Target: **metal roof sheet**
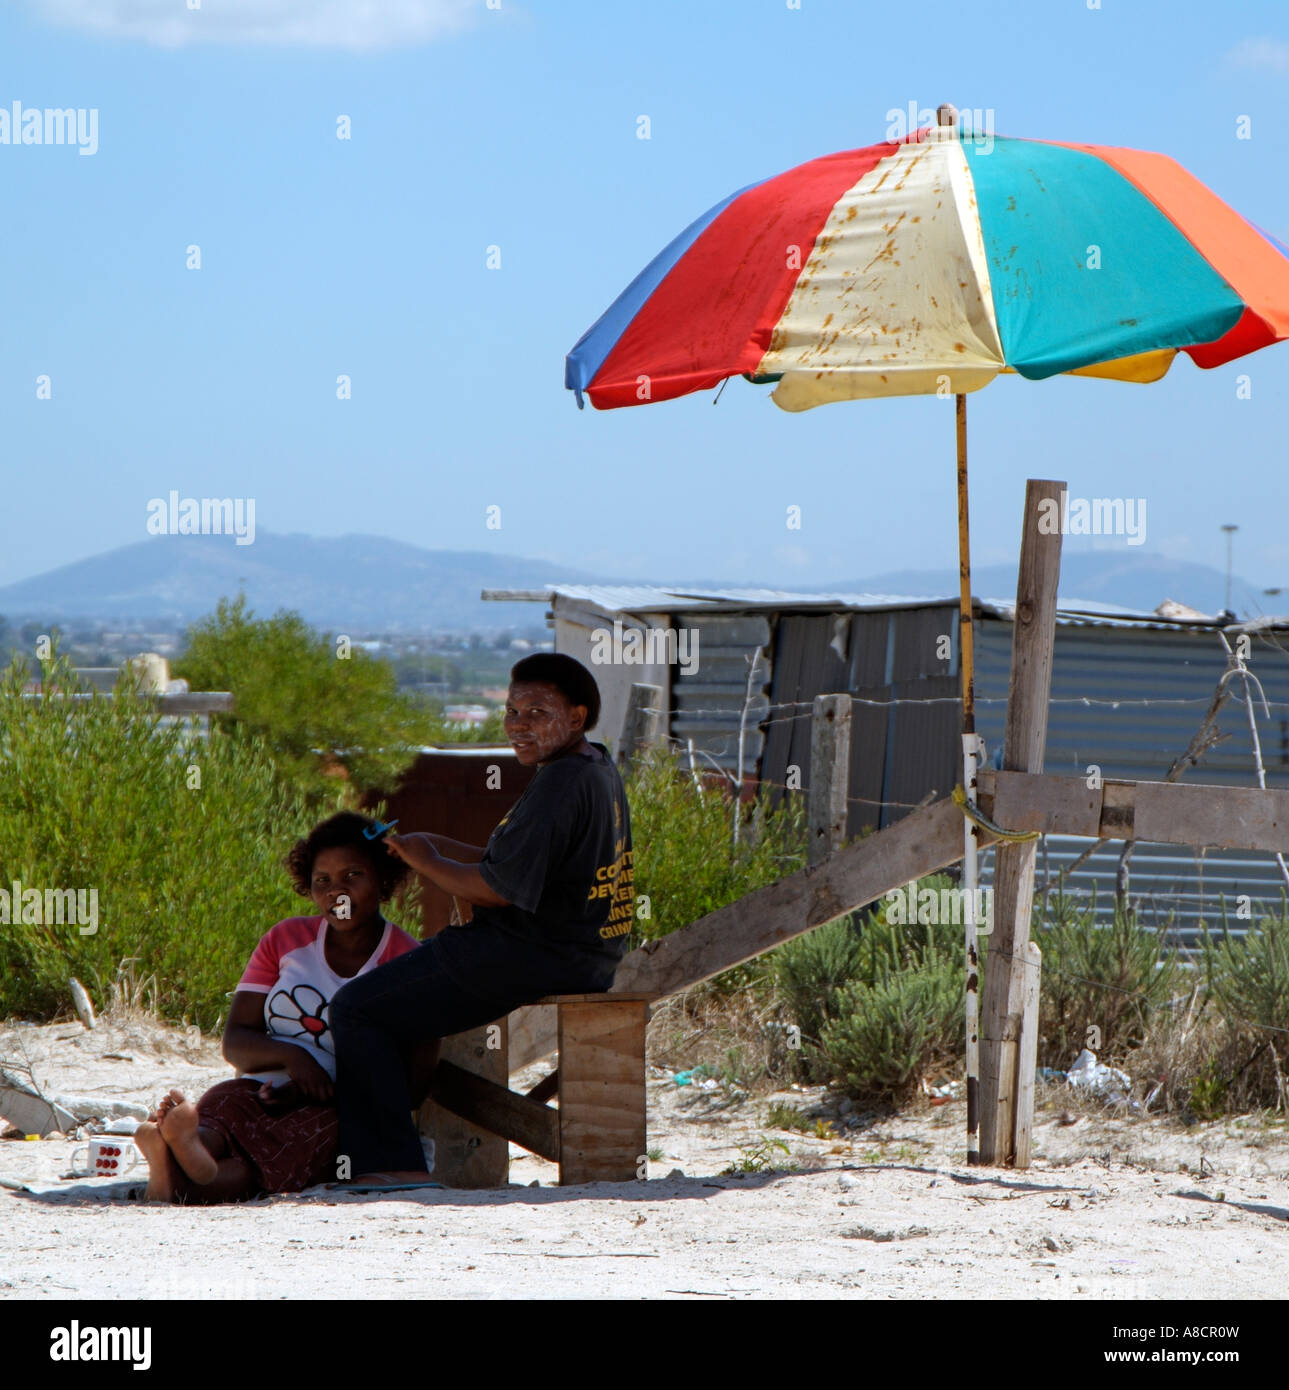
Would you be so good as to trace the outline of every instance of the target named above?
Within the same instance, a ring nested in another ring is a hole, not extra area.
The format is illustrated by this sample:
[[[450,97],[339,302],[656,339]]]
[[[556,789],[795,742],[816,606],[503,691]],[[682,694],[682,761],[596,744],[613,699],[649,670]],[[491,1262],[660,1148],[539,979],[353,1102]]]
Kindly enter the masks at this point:
[[[557,598],[588,603],[610,612],[723,612],[750,610],[874,611],[958,605],[958,594],[900,595],[849,591],[808,592],[762,588],[638,585],[590,585],[553,583],[542,589],[523,591],[484,590],[483,597],[552,602]],[[1098,600],[1065,595],[1058,599],[1058,622],[1071,624],[1112,627],[1145,627],[1165,629],[1203,629],[1217,626],[1214,620],[1162,617],[1158,614]],[[976,597],[975,602],[983,613],[1011,621],[1014,609],[1014,598]],[[1289,616],[1279,618],[1265,617],[1233,627],[1289,628]]]

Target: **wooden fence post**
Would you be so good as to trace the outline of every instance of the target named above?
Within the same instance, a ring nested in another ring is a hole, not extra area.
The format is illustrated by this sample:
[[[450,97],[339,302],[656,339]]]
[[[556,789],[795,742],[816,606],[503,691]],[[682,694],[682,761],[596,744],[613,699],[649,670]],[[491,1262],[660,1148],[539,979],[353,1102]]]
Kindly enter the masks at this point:
[[[661,687],[642,683],[633,683],[631,687],[617,760],[620,766],[629,765],[641,748],[657,742],[663,695]]]
[[[1028,996],[1031,1018],[1036,1019],[1038,955],[1028,949],[1037,841],[1014,843],[1000,842],[995,851],[993,930],[989,937],[981,1018],[981,1101],[980,1162],[987,1164],[1028,1163],[1033,1107],[1035,1039],[1022,1038]],[[1065,483],[1032,479],[1027,482],[1003,755],[1004,770],[1037,773],[1043,771],[1053,656]]]
[[[848,694],[816,695],[813,704],[811,734],[811,754],[808,811],[809,821],[808,864],[819,863],[843,844],[847,827],[852,699]]]

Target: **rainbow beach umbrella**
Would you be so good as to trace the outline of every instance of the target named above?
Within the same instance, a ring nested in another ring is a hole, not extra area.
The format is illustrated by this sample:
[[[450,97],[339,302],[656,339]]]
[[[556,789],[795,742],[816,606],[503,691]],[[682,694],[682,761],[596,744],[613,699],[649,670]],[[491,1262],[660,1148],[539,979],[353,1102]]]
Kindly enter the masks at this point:
[[[976,390],[1007,370],[1036,381],[1062,372],[1140,382],[1162,378],[1180,349],[1209,369],[1289,336],[1289,249],[1249,223],[1168,156],[1136,150],[989,136],[960,137],[954,124],[920,130],[908,140],[829,155],[743,189],[696,220],[652,261],[578,342],[566,359],[566,386],[601,409],[666,400],[715,386],[734,374],[778,382],[771,399],[792,412],[835,400],[942,392],[946,375],[955,395]]]
[[[1289,249],[1250,223],[1166,155],[1129,149],[1013,138],[959,130],[956,111],[944,105],[935,124],[907,138],[822,157],[738,191],[686,227],[631,283],[568,353],[565,381],[578,400],[606,409],[654,403],[715,387],[733,375],[775,384],[771,399],[790,412],[844,400],[916,394],[956,396],[964,786],[971,790],[979,744],[975,737],[966,443],[966,396],[1006,372],[1037,381],[1060,373],[1145,383],[1163,378],[1179,350],[1209,369],[1289,337]],[[968,985],[968,1157],[976,1157],[974,1000]],[[965,826],[964,885],[975,889],[975,841]],[[974,927],[968,924],[968,963],[974,958]]]

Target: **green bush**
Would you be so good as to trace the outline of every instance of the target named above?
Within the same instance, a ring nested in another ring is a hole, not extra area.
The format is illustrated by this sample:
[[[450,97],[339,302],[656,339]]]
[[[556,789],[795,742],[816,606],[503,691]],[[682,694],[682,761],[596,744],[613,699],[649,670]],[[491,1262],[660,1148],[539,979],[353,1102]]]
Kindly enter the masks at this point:
[[[815,1076],[820,1037],[827,1021],[837,1015],[839,997],[847,985],[860,976],[864,955],[853,915],[849,914],[810,931],[777,948],[769,957],[770,976],[785,1016],[800,1032],[801,1048],[792,1050],[804,1078]]]
[[[656,748],[638,760],[625,781],[631,812],[634,853],[634,886],[637,898],[648,897],[648,918],[636,918],[628,949],[679,929],[756,889],[790,875],[805,865],[804,810],[791,798],[776,812],[742,809],[740,845],[732,845],[733,801],[720,787],[705,787],[701,796],[691,777],[665,748]],[[765,967],[757,961],[720,976],[711,984],[720,991],[740,987],[764,977]]]
[[[1199,1119],[1213,1119],[1222,1113],[1239,1113],[1258,1108],[1283,1108],[1285,1101],[1286,1034],[1289,1030],[1289,913],[1283,910],[1251,924],[1242,936],[1230,933],[1224,914],[1220,936],[1206,931],[1201,941],[1205,1047],[1183,1059],[1188,1065],[1175,1068],[1170,1080],[1172,1096],[1184,1096],[1189,1110]]]
[[[285,776],[299,785],[319,804],[335,799],[338,771],[359,791],[389,787],[411,761],[412,750],[443,733],[439,717],[399,691],[393,664],[372,657],[360,647],[339,647],[339,640],[313,631],[297,613],[283,611],[268,619],[256,619],[241,594],[235,601],[220,599],[215,613],[190,627],[185,651],[175,664],[175,674],[188,680],[194,690],[231,691],[235,698],[234,713],[212,717],[224,729],[258,736]]]
[[[924,1075],[960,1059],[964,1049],[964,979],[960,962],[930,954],[915,967],[891,972],[873,983],[855,979],[839,993],[837,1015],[824,1023],[819,1050],[821,1064],[827,1068],[832,1083],[863,1103],[883,1105],[897,1104],[912,1097]]]
[[[1141,925],[1135,913],[1117,905],[1112,921],[1100,926],[1095,924],[1095,906],[1056,893],[1044,904],[1035,901],[1032,936],[1042,951],[1039,1064],[1068,1069],[1083,1048],[1090,1045],[1100,1058],[1121,1062],[1144,1041],[1154,1016],[1170,1002],[1178,987],[1179,966],[1176,952],[1165,948],[1166,925],[1151,929]]]
[[[1222,1013],[1233,1021],[1270,1030],[1289,1030],[1289,915],[1263,917],[1241,936],[1231,935],[1224,922],[1221,936],[1215,938],[1206,932],[1203,938],[1203,951],[1206,973],[1212,993]]]
[[[772,956],[773,979],[787,1019],[802,1029],[797,1068],[806,1079],[838,1086],[865,1102],[884,1104],[906,1098],[924,1075],[961,1057],[965,1049],[963,927],[950,923],[890,923],[884,901],[862,918],[857,932],[852,916],[836,920],[782,946]],[[918,881],[918,892],[952,886],[949,877],[937,874]]]
[[[47,1017],[68,1005],[68,976],[78,976],[104,1004],[103,989],[123,959],[135,958],[138,977],[156,976],[158,1004],[164,1015],[214,1026],[257,940],[277,919],[313,911],[293,890],[280,861],[316,817],[301,792],[279,777],[274,759],[260,739],[212,730],[204,741],[183,721],[164,719],[122,678],[112,699],[97,695],[73,706],[58,697],[24,698],[25,667],[16,660],[0,680],[0,887],[16,881],[42,889],[96,889],[98,898],[98,931],[83,936],[77,925],[0,924],[0,1014]],[[44,665],[44,689],[74,693],[76,681],[68,663],[58,657]]]

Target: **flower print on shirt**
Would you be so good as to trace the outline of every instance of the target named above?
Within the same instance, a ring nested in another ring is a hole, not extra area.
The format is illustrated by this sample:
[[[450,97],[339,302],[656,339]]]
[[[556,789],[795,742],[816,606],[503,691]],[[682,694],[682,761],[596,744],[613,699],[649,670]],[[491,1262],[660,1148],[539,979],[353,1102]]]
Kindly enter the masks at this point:
[[[237,988],[264,995],[264,1028],[269,1036],[283,1038],[309,1052],[334,1081],[336,1064],[334,1038],[329,1025],[329,1001],[344,982],[327,964],[324,950],[328,924],[323,916],[288,918],[276,924],[258,943]],[[360,974],[416,948],[419,942],[388,921],[381,944],[358,973]],[[285,1068],[279,1067],[238,1074],[277,1086],[287,1079]]]
[[[294,1039],[308,1036],[316,1047],[334,1055],[334,1047],[327,1018],[328,1000],[313,986],[301,983],[289,991],[279,990],[272,994],[268,1003],[267,1016],[270,1032],[283,1038]]]

